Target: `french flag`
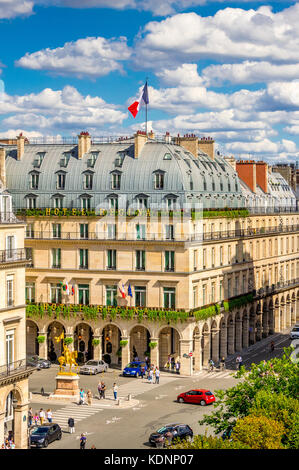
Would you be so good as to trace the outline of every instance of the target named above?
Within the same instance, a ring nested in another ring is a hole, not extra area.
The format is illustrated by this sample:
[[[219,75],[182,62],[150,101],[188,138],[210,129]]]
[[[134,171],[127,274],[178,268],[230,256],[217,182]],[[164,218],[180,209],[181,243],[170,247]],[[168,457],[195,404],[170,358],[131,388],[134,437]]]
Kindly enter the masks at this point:
[[[121,289],[119,286],[119,290],[122,296],[122,298],[124,298],[125,300],[126,296],[124,286],[124,285],[123,283]]]
[[[128,108],[134,118],[136,117],[140,109],[143,105],[145,105],[149,104],[148,90],[148,86],[147,81],[144,86],[141,94],[138,101],[133,102]]]

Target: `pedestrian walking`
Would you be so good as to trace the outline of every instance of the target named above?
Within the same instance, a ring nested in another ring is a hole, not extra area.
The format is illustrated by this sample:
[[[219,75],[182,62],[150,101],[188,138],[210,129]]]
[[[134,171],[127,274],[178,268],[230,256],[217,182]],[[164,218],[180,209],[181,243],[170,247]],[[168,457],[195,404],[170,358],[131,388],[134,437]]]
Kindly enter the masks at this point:
[[[84,392],[82,388],[81,387],[79,394],[79,405],[83,405],[84,403]]]
[[[98,387],[98,399],[101,399],[102,382],[100,381],[99,381],[98,385],[97,389]]]
[[[175,369],[175,360],[173,356],[171,359],[171,369],[173,373]]]
[[[115,382],[113,385],[113,388],[114,400],[117,400],[118,387]]]
[[[92,404],[92,393],[90,389],[87,391],[87,402],[90,407]]]
[[[222,371],[226,369],[225,358],[223,355],[222,358],[220,360],[220,368]]]
[[[148,377],[149,383],[153,383],[153,370],[154,369],[150,368]]]
[[[105,398],[106,385],[105,384],[102,380],[101,385],[101,396],[100,398],[106,399]]]
[[[44,420],[46,417],[44,410],[41,408],[39,414],[40,424],[43,425]]]
[[[38,414],[37,410],[34,414],[33,421],[34,419],[34,423],[37,427],[38,424],[39,417]]]
[[[93,444],[91,447],[91,449],[96,449],[95,445]]]
[[[32,407],[30,407],[28,411],[28,427],[31,427],[32,426],[33,418],[33,414]]]
[[[239,368],[240,371],[240,368],[243,364],[243,360],[241,356],[242,355],[238,355],[236,359],[236,364],[237,368]]]
[[[155,372],[155,383],[158,384],[159,384],[160,372],[159,368],[158,367],[157,365]]]
[[[75,423],[73,418],[71,416],[68,420],[69,433],[74,433],[75,431]]]
[[[180,362],[178,359],[175,365],[177,375],[178,374],[180,374]]]
[[[52,419],[53,415],[51,409],[48,409],[46,413],[47,419],[49,423],[52,423]]]
[[[274,352],[275,346],[273,341],[271,341],[270,347],[270,351],[273,352]]]
[[[213,359],[212,361],[212,357],[209,361],[209,371],[213,371],[214,369],[214,364],[215,366]]]
[[[82,433],[80,439],[80,449],[85,449],[86,444],[87,440],[86,436]]]

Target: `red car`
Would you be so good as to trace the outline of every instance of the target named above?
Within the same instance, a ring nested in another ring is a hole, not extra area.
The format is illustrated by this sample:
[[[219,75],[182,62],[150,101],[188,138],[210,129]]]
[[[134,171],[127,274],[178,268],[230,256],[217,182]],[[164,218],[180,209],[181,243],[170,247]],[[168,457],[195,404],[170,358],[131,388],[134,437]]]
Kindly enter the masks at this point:
[[[192,403],[199,404],[203,406],[210,404],[214,402],[215,402],[215,397],[212,393],[211,391],[204,389],[193,389],[181,394],[177,396],[177,401],[181,403]]]

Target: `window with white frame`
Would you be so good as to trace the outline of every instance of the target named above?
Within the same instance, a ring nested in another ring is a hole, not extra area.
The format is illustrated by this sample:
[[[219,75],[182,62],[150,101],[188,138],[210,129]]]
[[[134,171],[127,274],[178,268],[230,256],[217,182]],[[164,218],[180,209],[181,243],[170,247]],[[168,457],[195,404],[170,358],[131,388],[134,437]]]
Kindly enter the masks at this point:
[[[166,287],[163,289],[164,307],[164,308],[168,308],[175,309],[175,288]]]
[[[56,187],[56,189],[63,190],[65,189],[66,175],[66,174],[61,172],[57,174]]]
[[[37,205],[37,197],[33,196],[30,196],[26,198],[27,200],[27,209],[36,209]]]
[[[107,285],[106,288],[106,305],[109,306],[117,306],[117,285]]]
[[[6,303],[7,307],[13,306],[14,304],[14,279],[13,275],[10,275],[6,277]]]
[[[30,303],[34,303],[35,301],[35,283],[33,282],[26,282],[25,290],[25,294],[26,302]]]
[[[10,330],[6,331],[6,363],[7,365],[11,365],[14,363],[15,355],[15,330]]]
[[[62,288],[60,283],[54,283],[50,285],[50,299],[51,303],[61,303],[62,301]]]
[[[121,179],[121,174],[117,172],[111,174],[111,189],[115,190],[119,190],[120,189]]]
[[[155,174],[154,181],[154,188],[157,189],[163,189],[164,187],[164,173],[160,172],[156,172]]]
[[[136,239],[139,240],[145,240],[146,236],[146,225],[144,224],[136,224],[135,228],[136,230]]]
[[[135,295],[135,306],[138,307],[145,307],[146,305],[146,287],[142,286],[136,286],[134,287]]]
[[[59,248],[53,248],[52,251],[52,268],[56,269],[61,268],[61,249]]]

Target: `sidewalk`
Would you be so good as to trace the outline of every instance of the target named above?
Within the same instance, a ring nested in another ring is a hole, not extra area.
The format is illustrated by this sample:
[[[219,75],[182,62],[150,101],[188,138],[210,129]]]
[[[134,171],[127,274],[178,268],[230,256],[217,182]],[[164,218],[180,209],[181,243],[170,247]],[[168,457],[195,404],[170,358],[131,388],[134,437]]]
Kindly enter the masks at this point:
[[[96,398],[92,398],[92,405],[80,405],[80,408],[86,408],[88,407],[95,408],[125,409],[134,407],[139,404],[139,400],[131,398],[132,399],[128,400],[128,396],[119,396],[116,402],[113,397],[109,397],[100,400]],[[78,400],[74,399],[70,400],[58,399],[50,399],[49,396],[43,396],[39,393],[32,393],[32,396],[29,400],[30,403],[38,403],[50,405],[61,405],[65,406],[67,404],[78,405]]]

